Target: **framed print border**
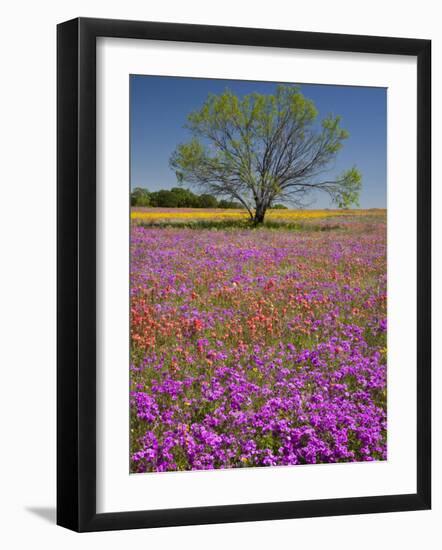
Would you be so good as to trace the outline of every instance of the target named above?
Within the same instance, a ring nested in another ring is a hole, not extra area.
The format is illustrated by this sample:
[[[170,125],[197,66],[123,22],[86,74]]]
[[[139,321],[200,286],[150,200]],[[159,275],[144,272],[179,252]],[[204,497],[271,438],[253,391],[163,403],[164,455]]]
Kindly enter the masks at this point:
[[[79,18],[58,25],[57,34],[58,57],[57,62],[57,224],[58,228],[57,261],[57,524],[78,532],[233,522],[430,509],[431,502],[431,256],[431,42],[427,40],[195,25]],[[96,119],[97,106],[96,45],[98,37],[122,38],[233,45],[414,56],[417,60],[417,350],[416,364],[417,384],[417,450],[416,493],[377,496],[180,508],[104,513],[97,513],[97,466],[96,462],[97,412],[96,273],[97,244]]]

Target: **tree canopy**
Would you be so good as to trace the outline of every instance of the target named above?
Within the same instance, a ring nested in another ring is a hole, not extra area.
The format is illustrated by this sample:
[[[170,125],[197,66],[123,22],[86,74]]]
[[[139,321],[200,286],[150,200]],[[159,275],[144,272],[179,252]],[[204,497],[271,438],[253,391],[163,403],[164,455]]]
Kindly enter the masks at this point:
[[[218,95],[210,94],[200,109],[189,114],[186,126],[192,135],[190,141],[179,145],[169,160],[179,182],[185,182],[198,187],[207,193],[237,201],[246,209],[254,223],[263,222],[266,211],[276,201],[289,202],[299,207],[305,205],[305,201],[313,191],[325,191],[339,208],[347,208],[357,203],[361,187],[361,175],[355,166],[336,177],[328,177],[334,159],[350,134],[340,126],[341,117],[329,115],[318,124],[318,112],[313,102],[304,96],[296,86],[280,85],[274,94],[253,93],[240,98],[228,90]]]

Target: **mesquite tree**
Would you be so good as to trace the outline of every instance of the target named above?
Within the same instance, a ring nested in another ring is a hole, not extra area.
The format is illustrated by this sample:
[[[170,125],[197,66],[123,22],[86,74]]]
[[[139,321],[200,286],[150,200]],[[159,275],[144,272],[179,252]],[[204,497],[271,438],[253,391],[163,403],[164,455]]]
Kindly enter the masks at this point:
[[[210,94],[201,108],[189,115],[186,126],[192,134],[192,140],[178,146],[170,160],[171,167],[175,170],[178,181],[193,184],[213,195],[228,197],[241,203],[255,223],[262,223],[267,210],[276,200],[289,202],[299,207],[305,205],[305,200],[311,191],[318,190],[328,193],[334,203],[340,208],[346,208],[357,203],[361,186],[361,176],[358,170],[354,167],[335,178],[326,177],[331,165],[348,134],[340,125],[340,117],[329,115],[318,124],[317,119],[318,113],[313,102],[302,95],[298,87],[292,86],[278,86],[274,95],[253,93],[240,98],[228,90],[219,95]]]

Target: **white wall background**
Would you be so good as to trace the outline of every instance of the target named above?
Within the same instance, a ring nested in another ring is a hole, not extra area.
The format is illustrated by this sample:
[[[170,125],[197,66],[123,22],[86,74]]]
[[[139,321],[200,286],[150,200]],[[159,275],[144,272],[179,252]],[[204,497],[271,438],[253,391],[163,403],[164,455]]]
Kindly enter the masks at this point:
[[[442,166],[441,157],[442,37],[440,33],[439,2],[430,0],[393,2],[378,0],[357,3],[350,0],[316,0],[312,3],[278,0],[260,4],[255,0],[187,1],[169,0],[158,3],[130,0],[67,0],[59,2],[26,0],[7,3],[2,10],[1,52],[2,82],[0,89],[0,149],[2,153],[0,184],[0,237],[1,241],[0,292],[0,369],[2,380],[0,387],[1,450],[0,457],[0,544],[9,549],[33,546],[50,548],[95,548],[99,544],[109,549],[133,546],[155,548],[262,548],[295,547],[348,549],[438,547],[441,541],[442,502],[440,466],[442,462],[441,397],[441,348],[437,341],[441,334],[441,285],[434,283],[433,361],[434,413],[434,511],[240,524],[78,535],[55,526],[55,139],[55,24],[79,16],[148,20],[425,38],[433,39],[433,193],[434,235],[442,233],[440,214]],[[434,281],[441,280],[441,239],[433,239]]]

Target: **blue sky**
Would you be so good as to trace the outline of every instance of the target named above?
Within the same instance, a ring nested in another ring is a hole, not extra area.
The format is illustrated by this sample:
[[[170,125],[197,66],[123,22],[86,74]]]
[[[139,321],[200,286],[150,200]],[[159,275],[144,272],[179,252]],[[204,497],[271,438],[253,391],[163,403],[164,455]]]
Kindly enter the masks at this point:
[[[131,133],[130,137],[131,187],[145,187],[152,191],[177,186],[175,174],[169,167],[169,159],[177,144],[190,140],[190,133],[184,126],[188,114],[201,106],[209,93],[221,93],[227,88],[241,97],[251,92],[274,93],[277,83],[243,81],[130,75],[130,107]],[[319,112],[318,118],[321,119],[331,113],[342,116],[341,124],[350,134],[330,171],[330,176],[338,175],[355,164],[363,176],[360,203],[361,208],[386,207],[386,88],[378,88],[300,84],[301,92],[314,102]],[[326,194],[317,194],[311,208],[324,208],[333,206]]]

